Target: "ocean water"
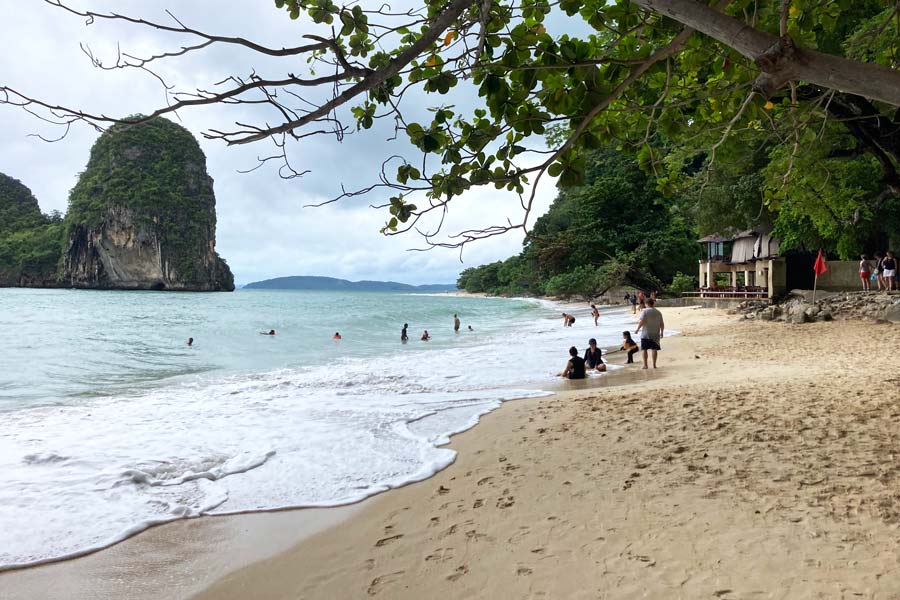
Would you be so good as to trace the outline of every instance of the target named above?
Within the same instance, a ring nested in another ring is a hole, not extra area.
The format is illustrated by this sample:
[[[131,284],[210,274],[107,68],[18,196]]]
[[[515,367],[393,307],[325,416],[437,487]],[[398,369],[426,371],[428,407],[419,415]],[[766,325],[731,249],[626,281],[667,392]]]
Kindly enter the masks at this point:
[[[619,344],[622,329],[633,328],[634,316],[624,310],[605,310],[596,329],[586,309],[576,311],[576,326],[564,329],[558,308],[547,302],[431,295],[244,290],[229,294],[0,289],[0,532],[0,569],[75,556],[116,542],[157,523],[199,515],[343,504],[429,476],[453,462],[454,451],[440,446],[506,400],[544,394],[565,362],[570,344],[583,349],[591,336],[603,346]],[[464,331],[453,334],[452,314],[459,313]],[[401,345],[400,328],[408,321],[410,342]],[[418,341],[424,328],[434,337],[430,342]],[[276,337],[258,335],[274,327]],[[340,342],[330,339],[336,330],[344,337]]]

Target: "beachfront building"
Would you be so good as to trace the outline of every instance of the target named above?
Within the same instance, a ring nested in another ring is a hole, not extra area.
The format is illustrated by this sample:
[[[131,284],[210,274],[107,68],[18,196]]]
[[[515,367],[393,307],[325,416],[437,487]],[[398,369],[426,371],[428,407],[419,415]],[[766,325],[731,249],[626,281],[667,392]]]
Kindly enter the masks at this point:
[[[699,240],[702,252],[699,264],[699,291],[686,293],[690,296],[714,298],[770,298],[783,294],[787,287],[785,259],[779,255],[780,242],[771,236],[771,229],[764,227],[729,235],[710,235]]]

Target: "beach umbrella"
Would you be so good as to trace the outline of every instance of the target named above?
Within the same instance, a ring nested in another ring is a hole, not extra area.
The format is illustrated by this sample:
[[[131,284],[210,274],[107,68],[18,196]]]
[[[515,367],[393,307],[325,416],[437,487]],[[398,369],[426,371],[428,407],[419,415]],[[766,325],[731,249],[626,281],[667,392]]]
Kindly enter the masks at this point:
[[[816,292],[818,279],[821,275],[827,271],[827,264],[824,259],[823,254],[821,249],[819,249],[817,257],[813,267],[815,274],[814,290],[813,299],[813,303],[815,303]]]

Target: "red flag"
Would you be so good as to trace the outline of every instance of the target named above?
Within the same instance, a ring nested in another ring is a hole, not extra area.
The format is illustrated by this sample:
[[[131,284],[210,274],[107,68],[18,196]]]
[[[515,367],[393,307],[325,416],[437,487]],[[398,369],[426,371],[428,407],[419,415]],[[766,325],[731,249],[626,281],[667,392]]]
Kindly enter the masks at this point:
[[[827,271],[827,264],[823,257],[821,249],[820,249],[816,260],[814,264],[814,271],[817,278]]]

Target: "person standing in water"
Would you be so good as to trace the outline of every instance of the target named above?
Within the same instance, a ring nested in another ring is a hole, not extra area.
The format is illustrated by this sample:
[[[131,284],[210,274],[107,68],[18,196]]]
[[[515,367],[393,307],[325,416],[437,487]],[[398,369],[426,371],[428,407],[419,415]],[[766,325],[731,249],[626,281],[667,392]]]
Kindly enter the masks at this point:
[[[455,333],[458,333],[460,328],[461,323],[459,318],[457,314],[454,314],[454,329]]]
[[[401,342],[406,343],[408,340],[408,332],[407,334],[408,325],[409,324],[405,323],[404,324],[401,331]]]
[[[424,330],[422,335],[420,339],[422,340],[420,341],[428,341],[430,340],[430,336],[427,330]]]
[[[595,326],[598,326],[599,312],[595,304],[591,304],[592,314],[592,315],[594,319]]]
[[[333,340],[341,340],[342,338],[341,334],[339,332],[335,332],[335,333],[333,336]]]
[[[654,299],[650,298],[645,301],[649,307],[642,311],[638,325],[635,334],[641,333],[641,347],[643,359],[643,364],[642,369],[648,369],[648,351],[652,356],[652,364],[654,369],[657,368],[657,354],[661,347],[660,342],[664,334],[664,322],[663,317],[660,311],[654,307],[655,303]]]
[[[187,346],[192,347],[194,339],[191,337],[190,336],[187,342]]]

